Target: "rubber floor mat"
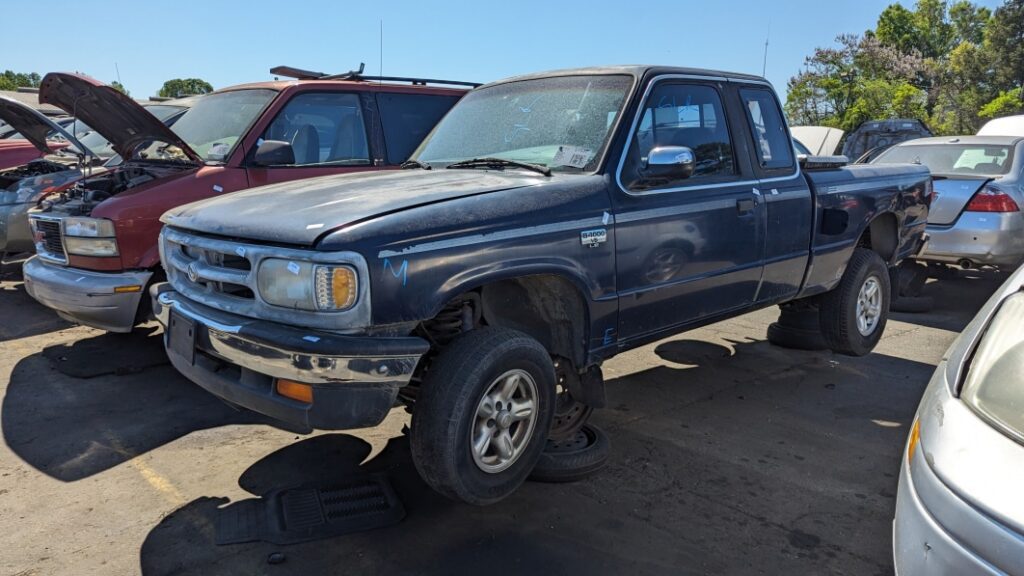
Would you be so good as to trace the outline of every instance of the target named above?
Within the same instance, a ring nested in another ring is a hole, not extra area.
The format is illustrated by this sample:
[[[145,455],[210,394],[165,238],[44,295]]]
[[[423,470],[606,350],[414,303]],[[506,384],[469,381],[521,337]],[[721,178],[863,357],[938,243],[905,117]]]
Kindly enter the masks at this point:
[[[222,545],[256,541],[263,541],[283,545],[333,537],[349,533],[369,530],[396,524],[404,518],[405,510],[385,475],[372,475],[329,486],[305,486],[272,491],[262,497],[232,503],[219,511],[216,526],[216,544]]]

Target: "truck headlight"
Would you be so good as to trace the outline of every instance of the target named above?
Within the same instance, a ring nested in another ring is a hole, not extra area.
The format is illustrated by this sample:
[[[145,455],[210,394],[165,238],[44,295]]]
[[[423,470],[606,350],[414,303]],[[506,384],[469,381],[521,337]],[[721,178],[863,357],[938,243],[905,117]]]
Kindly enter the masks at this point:
[[[63,219],[64,235],[73,237],[104,238],[113,238],[115,235],[114,224],[112,220],[98,218],[78,217],[68,217]]]
[[[66,237],[64,241],[64,246],[67,253],[81,256],[104,257],[118,256],[118,251],[116,239],[112,238],[92,238]]]
[[[64,246],[68,254],[93,257],[112,257],[118,255],[118,250],[113,221],[99,218],[77,217],[68,217],[63,220]]]
[[[257,284],[261,298],[271,305],[305,310],[340,311],[351,307],[358,298],[358,286],[356,273],[353,268],[343,265],[328,265],[274,258],[262,260],[257,273]]]
[[[1024,292],[1017,292],[1004,301],[984,333],[970,362],[970,367],[961,392],[962,400],[992,426],[1019,442],[1024,443],[1024,367],[1024,332],[1020,329],[1024,321]]]

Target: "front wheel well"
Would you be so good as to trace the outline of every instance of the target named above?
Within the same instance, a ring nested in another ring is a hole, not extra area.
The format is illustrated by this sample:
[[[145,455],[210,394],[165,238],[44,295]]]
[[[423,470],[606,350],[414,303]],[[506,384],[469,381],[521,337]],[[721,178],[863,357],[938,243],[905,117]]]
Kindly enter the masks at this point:
[[[537,274],[491,282],[466,292],[448,302],[434,318],[421,323],[420,329],[427,334],[435,348],[440,348],[457,333],[483,325],[510,328],[524,333],[539,341],[551,355],[571,360],[577,370],[582,370],[585,364],[588,320],[588,309],[582,292],[569,280],[553,274]]]

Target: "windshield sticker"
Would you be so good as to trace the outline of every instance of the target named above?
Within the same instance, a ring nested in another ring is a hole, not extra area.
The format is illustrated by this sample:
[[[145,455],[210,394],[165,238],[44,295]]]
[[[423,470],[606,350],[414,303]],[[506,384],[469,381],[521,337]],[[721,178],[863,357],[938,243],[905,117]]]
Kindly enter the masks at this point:
[[[297,263],[293,262],[289,262],[287,265],[287,270],[293,274],[297,276],[300,272],[300,267]]]
[[[552,161],[552,166],[568,166],[581,169],[585,167],[593,157],[594,153],[592,150],[578,146],[560,146]]]

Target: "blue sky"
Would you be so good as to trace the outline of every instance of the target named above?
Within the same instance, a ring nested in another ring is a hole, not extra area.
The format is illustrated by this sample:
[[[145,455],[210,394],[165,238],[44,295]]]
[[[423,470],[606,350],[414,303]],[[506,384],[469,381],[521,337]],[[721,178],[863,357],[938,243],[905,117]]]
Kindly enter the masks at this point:
[[[765,2],[750,0],[720,1],[545,1],[523,0],[502,4],[463,0],[346,2],[311,0],[231,2],[139,2],[92,0],[88,3],[50,0],[45,11],[61,23],[58,30],[27,23],[5,27],[4,49],[0,54],[0,68],[26,72],[79,71],[109,83],[119,77],[136,99],[154,95],[165,80],[177,77],[200,77],[219,87],[271,78],[268,69],[280,64],[327,72],[344,72],[365,62],[370,73],[380,69],[380,24],[383,19],[383,70],[386,75],[409,75],[485,82],[512,75],[551,69],[591,65],[646,63],[709,68],[761,74],[765,36],[771,26],[766,76],[780,92],[816,46],[827,45],[841,32],[859,33],[872,26],[890,0]],[[40,13],[39,0],[4,0],[5,21],[17,22]],[[1001,4],[998,0],[976,2],[991,7]]]

